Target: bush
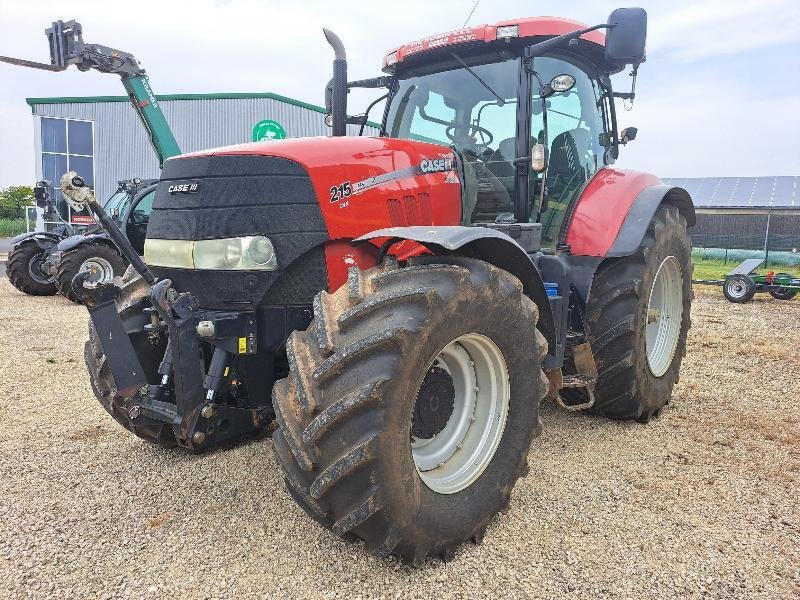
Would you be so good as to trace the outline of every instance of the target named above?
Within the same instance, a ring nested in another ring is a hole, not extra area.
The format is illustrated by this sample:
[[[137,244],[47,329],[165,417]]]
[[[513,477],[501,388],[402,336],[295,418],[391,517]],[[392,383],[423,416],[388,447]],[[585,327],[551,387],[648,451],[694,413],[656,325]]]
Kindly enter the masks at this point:
[[[33,204],[35,200],[33,188],[29,186],[11,186],[0,190],[0,218],[7,219],[17,219],[24,218],[25,214],[24,207]]]
[[[24,218],[20,219],[8,219],[0,218],[0,238],[8,237],[12,237],[26,231],[26,221]]]

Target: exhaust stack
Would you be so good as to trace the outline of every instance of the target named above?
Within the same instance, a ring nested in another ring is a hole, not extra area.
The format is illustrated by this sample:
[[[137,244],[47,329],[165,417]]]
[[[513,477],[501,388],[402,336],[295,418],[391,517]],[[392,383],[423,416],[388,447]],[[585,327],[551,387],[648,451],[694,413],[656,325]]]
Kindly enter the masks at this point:
[[[334,33],[327,29],[322,29],[326,39],[333,49],[335,54],[333,65],[333,77],[326,88],[326,108],[330,118],[333,136],[345,136],[347,120],[347,65],[345,48],[340,38]]]

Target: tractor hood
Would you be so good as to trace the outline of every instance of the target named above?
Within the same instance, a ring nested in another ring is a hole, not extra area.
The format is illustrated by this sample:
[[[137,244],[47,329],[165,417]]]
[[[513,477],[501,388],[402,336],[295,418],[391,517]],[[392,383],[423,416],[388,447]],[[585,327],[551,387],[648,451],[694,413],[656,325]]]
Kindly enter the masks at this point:
[[[162,193],[153,209],[165,208],[176,202],[185,207],[191,205],[201,210],[208,206],[206,194],[183,190],[178,186],[195,184],[193,178],[241,174],[284,177],[291,171],[292,184],[287,180],[271,181],[251,197],[247,204],[270,205],[292,203],[287,193],[296,187],[298,177],[307,176],[331,239],[354,238],[388,225],[460,224],[461,218],[461,177],[456,156],[450,147],[406,139],[358,137],[316,137],[252,143],[214,149],[178,157],[167,162],[162,180],[170,180],[169,199]],[[194,239],[221,237],[230,232],[204,228],[194,228]]]
[[[273,244],[278,268],[269,271],[203,270],[162,265],[155,268],[159,277],[169,277],[182,289],[190,291],[208,307],[224,308],[242,302],[250,306],[268,301],[264,295],[285,274],[297,273],[289,283],[282,284],[283,298],[307,285],[308,291],[326,289],[321,258],[324,245],[331,240],[351,240],[387,226],[432,225],[458,225],[461,221],[461,177],[458,158],[450,148],[422,142],[389,138],[325,137],[270,141],[220,148],[168,159],[157,188],[147,232],[147,240],[205,240],[265,235]],[[207,292],[212,286],[216,290],[214,299]],[[295,300],[306,301],[306,292]]]

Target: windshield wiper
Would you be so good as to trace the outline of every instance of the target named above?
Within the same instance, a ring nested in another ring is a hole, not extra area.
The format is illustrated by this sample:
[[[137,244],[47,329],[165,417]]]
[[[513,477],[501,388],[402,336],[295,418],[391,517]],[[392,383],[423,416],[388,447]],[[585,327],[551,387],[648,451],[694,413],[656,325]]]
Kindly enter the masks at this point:
[[[497,98],[499,106],[504,106],[505,100],[498,95],[480,76],[459,57],[456,53],[451,51],[450,53],[463,67],[485,87],[489,92]]]

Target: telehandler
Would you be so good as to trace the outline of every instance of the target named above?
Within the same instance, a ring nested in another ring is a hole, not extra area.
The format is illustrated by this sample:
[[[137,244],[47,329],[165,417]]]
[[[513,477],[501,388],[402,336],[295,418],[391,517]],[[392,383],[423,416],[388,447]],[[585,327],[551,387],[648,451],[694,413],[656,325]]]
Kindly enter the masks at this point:
[[[85,236],[80,234],[85,227],[67,223],[14,237],[8,260],[9,279],[18,290],[31,295],[52,295],[60,292],[73,301],[78,301],[78,296],[71,290],[71,281],[78,271],[91,269],[98,281],[108,282],[115,276],[122,275],[128,263],[105,234]],[[147,74],[132,54],[97,44],[84,43],[81,24],[74,20],[66,22],[59,20],[45,31],[50,51],[51,64],[4,56],[0,56],[0,62],[54,72],[61,72],[74,64],[79,71],[93,70],[120,76],[126,92],[146,131],[161,167],[167,158],[180,154],[180,149],[151,89]],[[141,180],[134,178],[119,183],[119,190],[105,203],[111,211],[110,205],[121,202],[120,193],[128,197],[127,207],[137,204],[139,209],[128,214],[133,221],[121,223],[123,230],[132,232],[135,238],[141,232],[142,240],[134,239],[141,248],[147,215],[142,210],[150,205],[148,201],[138,202],[147,195],[135,196],[141,187]],[[47,186],[41,181],[36,187],[43,199]],[[49,190],[51,204],[59,204],[60,197],[53,199],[53,191]],[[90,217],[87,224],[96,225]]]

